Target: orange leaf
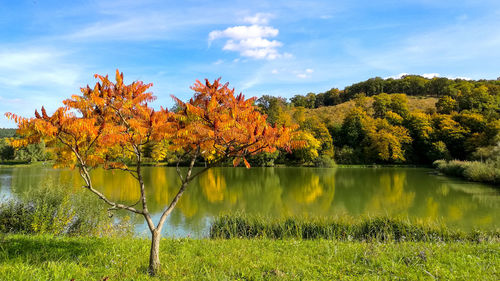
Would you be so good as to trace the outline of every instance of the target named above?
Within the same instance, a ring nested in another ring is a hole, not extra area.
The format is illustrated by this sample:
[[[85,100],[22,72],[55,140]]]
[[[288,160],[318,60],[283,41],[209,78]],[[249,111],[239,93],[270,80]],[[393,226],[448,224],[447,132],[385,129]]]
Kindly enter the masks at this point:
[[[250,168],[250,164],[248,162],[245,157],[243,157],[244,163],[247,169],[249,169]]]

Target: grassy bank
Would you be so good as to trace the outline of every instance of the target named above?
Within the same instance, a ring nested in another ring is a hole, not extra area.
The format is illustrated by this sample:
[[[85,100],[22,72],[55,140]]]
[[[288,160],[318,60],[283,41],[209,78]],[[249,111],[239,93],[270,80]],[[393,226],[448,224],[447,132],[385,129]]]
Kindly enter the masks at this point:
[[[411,241],[416,242],[420,241],[429,242],[456,241],[478,242],[487,241],[500,242],[500,231],[472,231],[466,232],[453,229],[434,223],[419,223],[406,220],[385,217],[325,219],[315,218],[302,219],[298,218],[274,219],[231,214],[222,216],[215,219],[210,228],[210,237],[226,239],[235,238],[261,238],[282,239],[286,238],[307,239],[330,239],[342,241],[375,241],[384,242],[389,241],[394,242]]]
[[[385,243],[345,242],[329,240],[308,240],[286,239],[282,240],[260,239],[199,240],[189,239],[163,239],[161,247],[162,272],[158,278],[150,278],[146,275],[149,241],[135,238],[114,239],[110,238],[76,238],[44,236],[8,235],[0,238],[0,275],[3,280],[72,280],[120,280],[326,280],[379,280],[383,279],[434,280],[435,278],[443,280],[498,280],[500,276],[500,243],[461,243],[457,242],[443,243],[419,242]]]
[[[487,163],[476,161],[463,161],[455,160],[447,161],[443,160],[439,160],[434,162],[436,169],[446,175],[464,178],[471,181],[482,182],[499,186],[500,184],[500,168],[493,163]]]

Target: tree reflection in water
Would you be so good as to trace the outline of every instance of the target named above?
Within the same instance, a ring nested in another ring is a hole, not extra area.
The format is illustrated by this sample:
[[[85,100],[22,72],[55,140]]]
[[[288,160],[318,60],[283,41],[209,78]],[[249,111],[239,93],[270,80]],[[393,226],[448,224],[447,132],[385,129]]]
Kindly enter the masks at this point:
[[[222,213],[239,212],[280,218],[290,216],[326,217],[346,215],[352,216],[371,215],[403,216],[423,221],[440,221],[466,229],[477,227],[485,229],[498,228],[500,221],[498,214],[500,210],[499,201],[499,192],[486,186],[433,175],[426,169],[404,168],[342,168],[326,169],[304,168],[213,168],[192,183],[169,220],[166,229],[173,228],[178,229],[178,233],[200,233],[207,228],[207,220]],[[83,183],[76,171],[66,170],[57,170],[41,166],[8,168],[2,171],[3,177],[10,180],[2,180],[0,190],[11,190],[13,194],[18,194],[29,188],[36,188],[46,182],[59,183],[70,192],[79,192]],[[167,167],[144,167],[144,175],[150,211],[159,213],[174,194],[179,183],[175,169]],[[106,171],[101,169],[91,172],[96,187],[111,199],[128,204],[135,204],[140,196],[136,183],[129,174],[119,171]],[[475,193],[467,193],[472,187]]]

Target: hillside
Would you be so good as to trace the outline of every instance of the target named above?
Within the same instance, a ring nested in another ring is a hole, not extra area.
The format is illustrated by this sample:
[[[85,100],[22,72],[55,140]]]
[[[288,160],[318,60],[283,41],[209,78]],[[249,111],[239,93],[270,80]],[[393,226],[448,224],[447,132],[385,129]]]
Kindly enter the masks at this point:
[[[355,105],[355,100],[351,100],[337,105],[331,106],[325,106],[317,108],[311,109],[306,109],[306,114],[318,116],[327,127],[332,127],[336,125],[341,125],[345,117]],[[438,99],[434,97],[412,96],[408,96],[408,106],[411,111],[434,112],[436,109],[435,105]],[[371,109],[373,101],[373,97],[366,97],[367,105]]]

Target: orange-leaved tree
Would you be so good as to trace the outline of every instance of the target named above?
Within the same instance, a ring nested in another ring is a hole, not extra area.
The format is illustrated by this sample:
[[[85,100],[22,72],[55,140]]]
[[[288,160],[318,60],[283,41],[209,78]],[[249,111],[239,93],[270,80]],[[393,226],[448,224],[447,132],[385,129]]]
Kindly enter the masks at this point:
[[[116,83],[111,82],[107,76],[94,75],[99,79],[94,88],[86,87],[81,89],[82,95],[75,95],[64,101],[64,105],[56,110],[52,115],[48,115],[42,106],[41,114],[35,111],[35,118],[24,118],[11,113],[5,114],[18,124],[18,133],[23,138],[15,140],[12,144],[18,146],[43,141],[53,149],[57,166],[77,168],[85,183],[85,188],[92,192],[110,206],[109,210],[123,209],[143,216],[151,232],[151,245],[149,265],[149,274],[156,275],[160,269],[159,251],[161,232],[166,219],[172,211],[191,181],[197,176],[219,163],[234,159],[233,165],[237,166],[242,161],[248,169],[249,165],[245,157],[260,152],[271,152],[279,148],[289,150],[304,144],[295,138],[295,127],[271,126],[266,122],[266,116],[259,113],[253,105],[255,98],[245,99],[243,95],[234,96],[234,89],[229,89],[227,84],[221,84],[220,79],[210,83],[207,79],[204,84],[198,81],[192,88],[195,92],[194,97],[186,103],[174,97],[178,105],[179,110],[172,112],[162,108],[156,111],[147,105],[156,98],[148,90],[153,84],[145,84],[139,81],[128,85],[123,84],[123,74],[116,71]],[[182,183],[171,202],[165,202],[166,207],[155,225],[147,206],[146,191],[142,174],[145,146],[157,145],[159,147],[168,142],[167,149],[174,149],[180,156],[177,163],[177,171]],[[90,171],[98,166],[107,169],[117,169],[129,172],[137,181],[137,187],[140,191],[140,197],[135,204],[129,205],[111,200],[93,186]],[[197,160],[205,160],[205,166],[197,170],[194,169]],[[186,160],[190,165],[183,172],[178,165]]]

